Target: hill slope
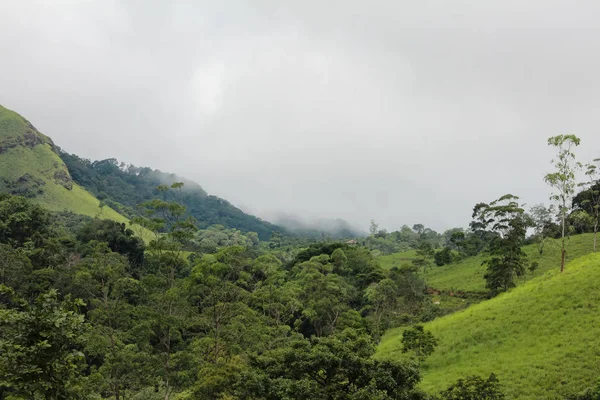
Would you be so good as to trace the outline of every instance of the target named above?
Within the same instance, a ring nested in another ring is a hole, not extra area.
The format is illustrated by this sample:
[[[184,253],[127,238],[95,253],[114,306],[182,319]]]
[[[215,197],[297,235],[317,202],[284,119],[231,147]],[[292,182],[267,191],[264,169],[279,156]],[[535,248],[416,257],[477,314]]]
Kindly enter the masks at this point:
[[[474,257],[469,257],[454,263],[440,267],[436,266],[429,267],[426,273],[422,275],[429,287],[445,291],[458,291],[475,292],[486,291],[484,276],[486,268],[482,263],[486,258],[486,254],[481,254]],[[539,263],[538,269],[532,274],[528,272],[526,279],[542,275],[546,272],[560,267],[560,240],[554,239],[548,239],[543,254],[539,254],[536,245],[528,245],[523,247],[530,261]],[[571,236],[568,243],[567,252],[567,262],[593,252],[593,234],[581,234]],[[412,258],[416,257],[415,250],[403,252],[378,257],[380,264],[387,269],[406,263],[410,263]]]
[[[577,392],[594,384],[600,373],[600,337],[598,333],[600,326],[600,254],[591,254],[570,262],[562,275],[557,268],[527,282],[509,292],[451,315],[446,316],[425,324],[425,329],[431,331],[439,340],[439,346],[424,364],[422,388],[429,392],[436,392],[448,386],[459,378],[472,374],[487,376],[492,372],[497,374],[509,399],[534,399],[561,398],[566,394]],[[401,351],[402,328],[390,330],[384,337],[376,355],[380,358],[400,358],[405,356]]]
[[[21,195],[31,198],[36,202],[53,211],[62,211],[67,210],[76,213],[89,216],[96,216],[121,222],[128,222],[126,218],[109,207],[105,207],[101,210],[99,206],[99,200],[72,180],[67,168],[57,153],[57,148],[49,137],[42,134],[28,121],[17,113],[0,106],[0,191]]]
[[[284,232],[283,228],[245,213],[225,200],[218,197],[207,194],[201,186],[194,182],[174,175],[145,167],[141,168],[130,165],[119,164],[116,159],[110,159],[99,161],[91,161],[61,151],[59,154],[69,169],[74,181],[127,216],[132,217],[137,213],[136,208],[138,204],[161,195],[156,190],[157,185],[168,184],[180,181],[185,183],[181,196],[170,193],[162,194],[169,199],[178,201],[185,205],[188,211],[198,222],[198,227],[202,229],[212,225],[220,224],[228,228],[234,228],[244,232],[256,232],[261,240],[268,240],[273,232]]]

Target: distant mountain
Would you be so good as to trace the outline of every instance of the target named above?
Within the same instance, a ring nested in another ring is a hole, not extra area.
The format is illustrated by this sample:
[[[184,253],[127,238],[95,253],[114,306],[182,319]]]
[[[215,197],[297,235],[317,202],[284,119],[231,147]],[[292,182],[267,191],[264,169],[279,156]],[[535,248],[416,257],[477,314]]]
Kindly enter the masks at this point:
[[[92,161],[61,151],[60,156],[67,166],[74,181],[123,214],[131,218],[138,214],[137,205],[145,201],[162,196],[155,188],[159,185],[170,185],[175,182],[183,182],[184,186],[181,195],[177,200],[186,206],[187,210],[198,222],[198,228],[205,228],[211,225],[222,225],[228,228],[234,228],[244,232],[256,232],[261,240],[268,240],[274,232],[284,232],[284,229],[254,216],[245,213],[227,201],[216,196],[211,196],[197,183],[181,177],[146,167],[137,167],[120,163],[115,158],[98,161]],[[174,200],[177,194],[168,192],[164,195],[170,200]]]
[[[115,159],[109,159],[98,161],[92,161],[61,151],[60,156],[67,166],[74,181],[123,214],[131,218],[139,212],[136,208],[138,204],[164,195],[169,200],[176,200],[185,205],[189,213],[197,220],[199,228],[205,228],[212,225],[222,225],[228,228],[234,228],[244,232],[256,232],[261,240],[268,240],[274,232],[285,232],[283,228],[241,211],[226,200],[209,194],[197,183],[176,175],[145,167],[137,167],[120,163]],[[168,192],[161,195],[156,189],[158,185],[170,185],[175,182],[184,182],[180,199],[175,193]]]
[[[277,213],[270,218],[274,223],[283,227],[294,233],[305,236],[318,237],[325,235],[335,239],[351,238],[365,236],[368,234],[343,219],[329,219],[323,218],[306,220],[294,215],[283,213]]]
[[[342,219],[326,219],[308,220],[286,214],[275,214],[273,220],[274,224],[242,211],[224,199],[209,194],[196,182],[151,168],[127,165],[112,158],[98,161],[92,161],[64,151],[54,144],[48,136],[42,134],[27,120],[17,113],[0,106],[0,191],[23,196],[30,198],[52,211],[69,211],[79,214],[125,222],[139,214],[138,204],[162,196],[173,201],[175,193],[158,193],[156,186],[178,182],[185,182],[179,201],[185,205],[190,215],[196,219],[200,228],[216,225],[237,229],[243,232],[256,232],[261,240],[268,240],[274,232],[319,238],[326,236],[336,239],[364,236],[363,232]]]
[[[75,213],[90,216],[96,216],[125,223],[128,219],[108,207],[100,208],[100,201],[73,180],[67,167],[58,154],[58,149],[50,138],[42,134],[25,118],[12,111],[0,106],[0,192],[6,192],[27,197],[53,211],[71,211]]]

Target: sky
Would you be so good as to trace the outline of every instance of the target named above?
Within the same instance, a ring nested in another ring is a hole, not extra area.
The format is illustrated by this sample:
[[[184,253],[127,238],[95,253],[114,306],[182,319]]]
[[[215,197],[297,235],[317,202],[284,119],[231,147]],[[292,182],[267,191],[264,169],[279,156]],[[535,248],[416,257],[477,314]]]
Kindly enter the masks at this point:
[[[572,132],[583,139],[576,156],[584,162],[600,156],[600,23],[600,2],[581,0],[491,0],[485,1],[317,0],[187,0],[1,0],[0,5],[0,104],[21,113],[64,150],[89,159],[115,158],[139,166],[148,166],[196,180],[205,190],[267,220],[281,212],[307,218],[342,218],[365,230],[372,218],[389,231],[420,222],[437,230],[468,225],[473,205],[512,192],[529,205],[547,201],[550,191],[543,179],[554,153],[546,144],[548,136]]]

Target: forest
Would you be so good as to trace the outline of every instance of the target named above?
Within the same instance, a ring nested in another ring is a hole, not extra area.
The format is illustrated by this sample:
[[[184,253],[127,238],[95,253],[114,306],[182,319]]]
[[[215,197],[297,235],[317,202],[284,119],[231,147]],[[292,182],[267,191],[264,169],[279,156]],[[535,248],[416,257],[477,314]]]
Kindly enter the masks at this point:
[[[505,399],[504,378],[491,369],[482,375],[464,375],[437,391],[425,391],[420,385],[427,362],[440,346],[440,334],[430,332],[428,323],[509,292],[542,267],[523,248],[534,248],[538,255],[546,254],[551,242],[560,248],[552,269],[568,271],[570,236],[588,232],[596,252],[600,202],[600,159],[581,165],[573,153],[580,140],[571,134],[551,137],[548,143],[557,153],[545,180],[551,188],[550,205],[536,205],[525,211],[518,196],[511,194],[474,205],[469,228],[452,228],[440,234],[418,223],[389,233],[372,221],[368,237],[340,241],[287,234],[254,217],[240,219],[229,203],[208,199],[200,187],[148,170],[130,172],[112,162],[93,164],[61,152],[73,179],[131,219],[130,224],[67,212],[48,211],[31,199],[8,193],[0,194],[0,399],[340,399]],[[435,299],[430,282],[432,272],[446,267],[448,276],[473,257],[481,261],[485,291],[464,293],[459,306],[448,308]],[[402,332],[394,343],[402,354],[396,358],[376,356],[387,332]],[[562,396],[571,399],[599,399],[600,386],[579,388]],[[382,262],[386,255],[410,254],[385,267]],[[135,226],[142,227],[152,235],[143,239],[135,235]]]

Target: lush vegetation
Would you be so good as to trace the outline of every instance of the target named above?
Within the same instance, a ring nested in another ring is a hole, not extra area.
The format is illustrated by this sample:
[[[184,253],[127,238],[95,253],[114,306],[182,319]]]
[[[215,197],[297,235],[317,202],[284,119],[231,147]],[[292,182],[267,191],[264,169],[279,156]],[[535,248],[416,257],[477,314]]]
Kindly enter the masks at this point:
[[[455,228],[439,233],[418,223],[388,233],[372,220],[369,236],[355,238],[348,224],[336,220],[332,232],[317,232],[295,223],[300,235],[290,235],[281,228],[244,213],[223,200],[207,194],[199,185],[155,170],[122,164],[113,159],[92,162],[63,152],[19,115],[0,107],[0,399],[34,399],[324,399],[328,400],[561,398],[599,399],[598,324],[600,257],[596,252],[600,204],[600,164],[597,158],[584,166],[585,181],[577,182],[579,164],[574,152],[580,141],[575,135],[558,135],[547,140],[557,153],[545,180],[551,188],[550,205],[537,204],[527,210],[516,194],[475,204],[468,228]]]
[[[108,159],[100,161],[92,161],[61,151],[60,156],[67,166],[73,180],[111,207],[130,218],[139,216],[138,204],[155,198],[161,195],[167,200],[176,200],[186,207],[188,213],[196,219],[199,228],[207,228],[212,225],[221,225],[227,228],[237,229],[243,232],[254,232],[258,234],[261,240],[268,240],[274,232],[283,232],[282,228],[245,213],[235,207],[225,200],[215,196],[209,195],[197,183],[185,180],[172,174],[166,173],[146,167],[137,167],[120,163],[114,159]],[[162,185],[170,185],[176,182],[185,182],[184,189],[176,194],[172,192],[159,192],[158,187]]]
[[[7,398],[195,398],[386,399],[425,398],[415,387],[421,377],[415,362],[378,361],[372,358],[377,338],[397,318],[392,311],[403,309],[402,321],[423,320],[430,306],[421,282],[412,270],[387,272],[380,268],[368,250],[360,246],[336,245],[317,245],[300,252],[287,263],[249,241],[185,257],[211,230],[199,234],[193,220],[187,217],[184,206],[158,199],[143,204],[145,215],[136,222],[156,234],[147,246],[123,225],[112,221],[78,218],[71,214],[53,215],[22,197],[0,194],[0,376],[0,394]]]
[[[597,331],[600,323],[598,282],[600,278],[600,255],[594,254],[576,259],[567,265],[564,273],[560,274],[560,247],[552,270],[521,285],[513,290],[459,312],[435,320],[424,325],[439,341],[438,347],[424,363],[422,388],[430,392],[441,390],[461,377],[471,375],[488,376],[493,371],[501,382],[508,397],[523,399],[560,398],[580,391],[595,381],[600,373],[598,362],[600,341]],[[403,328],[397,328],[389,331],[384,337],[377,354],[381,359],[403,359],[401,340]]]
[[[67,168],[58,155],[56,147],[50,139],[42,134],[28,121],[16,113],[0,106],[0,191],[6,192],[31,198],[48,209],[55,211],[69,211],[90,216],[96,216],[121,222],[127,222],[127,218],[119,214],[109,207],[100,208],[100,201],[88,192],[72,181]]]

